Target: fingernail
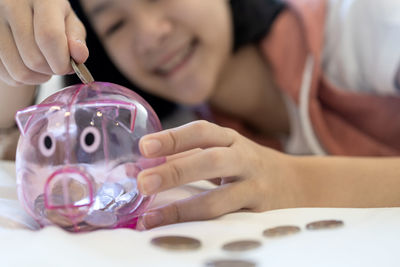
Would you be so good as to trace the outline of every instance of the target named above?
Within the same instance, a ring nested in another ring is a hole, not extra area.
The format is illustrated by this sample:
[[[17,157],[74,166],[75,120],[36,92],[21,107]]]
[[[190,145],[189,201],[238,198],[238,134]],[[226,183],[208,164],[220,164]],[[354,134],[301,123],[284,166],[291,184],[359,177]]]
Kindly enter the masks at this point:
[[[156,211],[155,212],[145,213],[142,218],[142,222],[144,227],[147,229],[153,228],[162,224],[163,220],[163,217],[161,213]]]
[[[153,174],[151,175],[142,177],[141,180],[140,184],[141,190],[140,190],[142,194],[146,195],[150,195],[154,193],[160,187],[161,183],[161,176],[157,174]]]
[[[86,42],[80,39],[75,39],[76,42],[81,44],[86,45]]]
[[[143,142],[143,148],[146,155],[151,155],[156,153],[159,151],[160,151],[162,145],[160,141],[155,139],[151,139]]]

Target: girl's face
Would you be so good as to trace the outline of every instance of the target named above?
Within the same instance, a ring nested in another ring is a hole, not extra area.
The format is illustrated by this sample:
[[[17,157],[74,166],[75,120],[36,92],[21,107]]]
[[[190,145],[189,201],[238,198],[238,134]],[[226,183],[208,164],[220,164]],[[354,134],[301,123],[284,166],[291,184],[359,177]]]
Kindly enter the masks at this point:
[[[81,0],[84,9],[113,61],[126,76],[145,89],[151,92],[176,102],[188,104],[197,104],[208,98],[212,93],[221,72],[230,54],[232,40],[231,17],[228,0]]]

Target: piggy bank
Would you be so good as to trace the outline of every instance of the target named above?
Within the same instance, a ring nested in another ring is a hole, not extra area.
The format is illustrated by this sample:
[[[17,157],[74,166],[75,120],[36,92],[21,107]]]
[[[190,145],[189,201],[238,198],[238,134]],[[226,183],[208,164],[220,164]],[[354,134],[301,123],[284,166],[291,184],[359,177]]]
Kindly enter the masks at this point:
[[[118,228],[125,227],[134,228],[138,218],[144,211],[154,196],[142,196],[137,188],[137,174],[143,169],[161,164],[164,159],[146,159],[141,156],[138,146],[139,140],[143,135],[161,130],[159,119],[149,104],[131,90],[114,84],[94,82],[86,85],[81,84],[69,87],[52,95],[39,104],[17,112],[16,120],[21,133],[16,155],[17,188],[20,201],[26,210],[42,227],[48,225],[57,225],[71,232],[89,231],[102,228]]]

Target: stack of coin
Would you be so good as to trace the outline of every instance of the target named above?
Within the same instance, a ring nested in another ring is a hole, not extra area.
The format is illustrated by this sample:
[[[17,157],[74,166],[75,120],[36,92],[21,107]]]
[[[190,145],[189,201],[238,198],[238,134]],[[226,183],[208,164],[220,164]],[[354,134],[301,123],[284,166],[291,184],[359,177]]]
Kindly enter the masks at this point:
[[[39,195],[35,200],[34,205],[34,212],[38,217],[46,219],[52,223],[57,225],[69,231],[88,231],[103,228],[112,228],[117,223],[118,219],[116,213],[125,207],[132,208],[130,204],[136,202],[139,193],[136,187],[136,181],[132,178],[128,178],[118,183],[103,183],[95,196],[93,207],[67,208],[59,208],[49,210],[45,208],[44,198],[44,194]],[[64,199],[64,193],[62,181],[60,181],[54,185],[48,200],[52,206],[77,205],[89,203],[88,197],[87,188],[75,180],[71,180],[67,185],[68,199]]]
[[[74,179],[70,179],[65,185],[63,180],[57,181],[51,189],[51,193],[50,197],[49,202],[52,206],[62,206],[72,204],[80,205],[84,204],[88,204],[90,201],[88,197],[89,195],[89,187],[78,181]],[[69,195],[65,197],[64,191]]]
[[[104,183],[102,187],[99,190],[96,196],[94,204],[94,209],[97,210],[105,211],[109,212],[113,212],[117,211],[123,207],[135,201],[139,195],[139,193],[136,187],[136,183],[135,179],[131,178],[127,178],[121,182],[115,183]],[[131,184],[128,187],[127,184]]]

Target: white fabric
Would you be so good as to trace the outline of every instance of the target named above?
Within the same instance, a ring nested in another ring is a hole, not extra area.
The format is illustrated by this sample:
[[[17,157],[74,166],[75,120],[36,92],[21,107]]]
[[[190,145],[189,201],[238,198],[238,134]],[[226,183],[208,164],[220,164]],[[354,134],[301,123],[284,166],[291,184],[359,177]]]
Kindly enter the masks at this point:
[[[338,87],[348,90],[379,94],[399,94],[400,88],[396,88],[396,76],[400,76],[400,0],[328,0],[328,13],[325,28],[325,36],[322,63],[323,70],[328,80]],[[316,154],[315,146],[310,146],[311,143],[318,143],[314,135],[310,133],[304,125],[307,118],[301,115],[298,107],[291,101],[286,101],[291,123],[291,135],[285,143],[285,152],[292,154]],[[302,88],[303,92],[308,88]]]
[[[329,0],[329,12],[326,25],[326,31],[323,58],[323,64],[324,70],[328,78],[337,86],[351,90],[382,94],[396,94],[395,83],[397,71],[400,66],[400,1],[396,0]]]
[[[397,267],[399,263],[398,250],[400,246],[400,208],[364,209],[290,209],[259,213],[240,212],[224,216],[210,221],[186,223],[162,227],[144,232],[137,232],[129,229],[105,230],[81,234],[71,234],[55,227],[49,227],[36,232],[27,229],[38,227],[26,214],[16,201],[14,167],[14,163],[0,162],[0,266],[33,266],[48,267],[93,266],[99,267],[122,266],[203,266],[209,260],[220,258],[247,259],[256,262],[258,266],[303,266],[307,267],[312,266],[360,266],[365,267],[374,266]],[[162,235],[183,235],[198,238],[202,243],[201,249],[192,252],[166,251],[150,245],[151,238]],[[158,196],[155,205],[187,197],[211,187],[205,182],[175,189]],[[222,250],[221,246],[227,242],[234,241],[240,239],[254,239],[262,242],[262,247],[251,251],[239,253],[230,253]],[[271,239],[262,236],[262,232],[267,228],[288,224],[302,227],[301,233],[291,236]],[[344,221],[345,226],[339,229],[318,231],[313,232],[305,229],[306,223],[323,219],[338,219]]]

